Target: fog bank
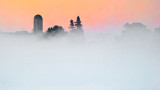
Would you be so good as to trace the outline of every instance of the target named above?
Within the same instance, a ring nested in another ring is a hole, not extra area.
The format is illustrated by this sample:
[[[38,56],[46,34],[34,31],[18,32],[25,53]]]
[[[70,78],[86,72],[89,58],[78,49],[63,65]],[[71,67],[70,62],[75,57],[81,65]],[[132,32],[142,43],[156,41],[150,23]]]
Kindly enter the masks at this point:
[[[56,38],[43,38],[43,36],[27,35],[15,35],[0,33],[0,38],[0,90],[159,90],[160,88],[160,34],[152,32],[131,32],[129,33],[113,31],[108,31],[104,32],[89,32],[85,33],[85,41],[81,42],[77,39],[77,41],[67,38],[69,37],[64,37],[60,39]]]

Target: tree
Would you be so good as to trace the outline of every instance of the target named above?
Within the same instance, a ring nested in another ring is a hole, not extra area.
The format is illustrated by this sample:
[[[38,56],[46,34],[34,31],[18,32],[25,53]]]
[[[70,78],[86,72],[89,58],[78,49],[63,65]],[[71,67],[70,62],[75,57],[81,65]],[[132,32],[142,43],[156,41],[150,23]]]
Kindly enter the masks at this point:
[[[73,20],[70,20],[70,27],[68,28],[72,29],[75,29]]]
[[[82,26],[81,21],[79,16],[78,15],[77,20],[75,23],[76,28],[77,26],[77,29],[82,29]]]
[[[76,22],[75,22],[73,24],[73,20],[70,21],[70,27],[72,28],[70,32],[71,33],[71,37],[75,37],[71,39],[77,42],[78,41],[79,42],[80,41],[84,41],[84,32],[82,26],[80,17],[78,15]],[[74,28],[74,24],[75,23],[75,26]]]
[[[61,33],[65,33],[64,29],[63,28],[63,27],[56,25],[53,27],[48,28],[47,33],[49,34],[50,33],[54,34]]]

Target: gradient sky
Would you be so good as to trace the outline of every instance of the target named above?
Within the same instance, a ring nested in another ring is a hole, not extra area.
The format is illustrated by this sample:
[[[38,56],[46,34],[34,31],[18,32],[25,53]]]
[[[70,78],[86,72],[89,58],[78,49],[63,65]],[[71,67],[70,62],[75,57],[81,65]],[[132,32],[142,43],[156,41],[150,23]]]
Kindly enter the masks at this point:
[[[60,25],[64,27],[64,28],[68,30],[70,18],[75,20],[77,16],[81,17],[84,28],[101,28],[98,30],[101,30],[105,28],[114,28],[121,27],[127,22],[141,22],[149,26],[150,27],[158,27],[160,24],[160,0],[0,0],[0,30],[3,31],[11,31],[22,30],[24,29],[28,31],[32,31],[33,27],[33,19],[34,15],[39,14],[43,15],[44,23],[44,31],[49,27],[56,25]]]

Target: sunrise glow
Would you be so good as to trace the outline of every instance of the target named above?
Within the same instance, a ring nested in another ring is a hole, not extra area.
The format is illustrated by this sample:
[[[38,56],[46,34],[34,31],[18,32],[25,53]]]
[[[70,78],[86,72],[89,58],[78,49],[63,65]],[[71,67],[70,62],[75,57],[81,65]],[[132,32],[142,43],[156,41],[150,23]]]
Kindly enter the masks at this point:
[[[80,16],[83,22],[84,27],[88,27],[92,28],[96,27],[100,28],[113,27],[120,27],[127,22],[141,22],[151,27],[159,26],[160,24],[160,13],[159,9],[160,7],[159,5],[160,1],[158,0],[0,0],[0,29],[3,31],[13,31],[20,30],[24,29],[30,32],[33,28],[33,19],[34,15],[39,14],[43,15],[44,23],[44,32],[49,27],[56,25],[60,25],[64,27],[64,28],[68,30],[70,18],[75,20],[77,16]]]

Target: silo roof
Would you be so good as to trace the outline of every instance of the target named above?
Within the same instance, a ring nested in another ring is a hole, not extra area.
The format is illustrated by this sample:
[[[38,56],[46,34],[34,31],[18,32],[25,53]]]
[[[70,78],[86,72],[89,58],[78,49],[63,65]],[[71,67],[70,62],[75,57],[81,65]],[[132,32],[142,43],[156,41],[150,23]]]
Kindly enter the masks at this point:
[[[42,19],[42,16],[38,14],[36,15],[35,15],[34,19]]]

